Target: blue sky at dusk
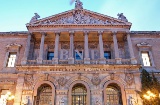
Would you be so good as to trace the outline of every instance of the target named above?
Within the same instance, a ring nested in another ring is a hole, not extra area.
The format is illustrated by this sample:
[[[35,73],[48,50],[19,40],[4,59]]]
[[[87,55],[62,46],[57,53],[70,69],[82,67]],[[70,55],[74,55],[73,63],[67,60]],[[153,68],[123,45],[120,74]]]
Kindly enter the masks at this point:
[[[132,24],[132,26],[131,30],[134,31],[160,31],[160,0],[80,0],[83,2],[84,8],[93,11],[107,15],[117,18],[117,14],[119,13],[123,13]],[[0,32],[15,31],[26,31],[27,29],[25,25],[27,23],[28,23],[33,16],[35,12],[37,13],[43,18],[72,9],[74,8],[74,4],[70,6],[70,0],[1,0],[0,5]]]

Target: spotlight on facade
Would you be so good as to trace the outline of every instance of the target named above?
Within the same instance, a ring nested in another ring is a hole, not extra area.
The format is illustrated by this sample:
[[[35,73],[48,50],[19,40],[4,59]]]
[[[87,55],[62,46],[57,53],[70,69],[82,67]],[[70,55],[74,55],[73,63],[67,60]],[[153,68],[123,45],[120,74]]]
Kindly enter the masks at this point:
[[[143,95],[144,98],[148,100],[152,99],[156,97],[156,95],[150,91],[147,91],[146,94]]]
[[[4,96],[0,98],[0,105],[7,105],[7,101],[13,100],[15,98],[14,94],[13,96],[9,90]]]

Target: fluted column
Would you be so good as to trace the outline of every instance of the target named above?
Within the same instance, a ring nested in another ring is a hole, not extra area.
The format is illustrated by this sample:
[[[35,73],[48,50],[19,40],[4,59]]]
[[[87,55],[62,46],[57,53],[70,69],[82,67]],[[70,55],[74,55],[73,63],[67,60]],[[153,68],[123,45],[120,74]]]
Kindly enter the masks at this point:
[[[44,44],[46,33],[40,33],[42,34],[41,41],[40,45],[39,56],[37,60],[37,63],[42,64],[43,60],[44,50]]]
[[[21,62],[22,66],[24,64],[27,64],[28,57],[30,48],[31,38],[31,33],[29,33],[28,36],[26,45],[24,55]]]
[[[69,33],[70,37],[70,47],[69,54],[68,63],[70,64],[74,64],[74,31],[70,31]]]
[[[130,35],[131,34],[127,33],[127,39],[129,50],[131,61],[132,64],[137,64],[137,60],[135,58],[132,44],[131,40]]]
[[[60,32],[55,32],[55,43],[54,54],[54,58],[53,59],[55,64],[58,64],[58,54],[59,42]]]
[[[84,34],[84,49],[85,47],[84,51],[85,49],[84,60],[85,65],[86,64],[90,64],[89,52],[88,43],[88,36],[89,32],[87,31],[85,31]]]
[[[102,35],[103,31],[99,31],[98,33],[99,37],[99,43],[100,55],[100,59],[99,63],[101,64],[105,64],[106,62],[105,63],[104,53],[103,42]]]
[[[116,32],[113,32],[113,38],[114,48],[115,56],[116,64],[121,64],[121,58],[119,56],[119,52],[117,39]]]

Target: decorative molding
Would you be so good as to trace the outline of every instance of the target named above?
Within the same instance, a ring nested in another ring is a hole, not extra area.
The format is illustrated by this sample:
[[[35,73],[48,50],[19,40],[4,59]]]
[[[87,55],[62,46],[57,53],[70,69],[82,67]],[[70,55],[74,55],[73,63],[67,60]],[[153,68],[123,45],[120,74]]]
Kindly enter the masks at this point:
[[[17,80],[9,79],[5,78],[7,79],[4,78],[2,79],[0,79],[0,85],[5,85],[3,84],[8,85],[13,85],[17,82],[15,81]]]
[[[67,80],[65,76],[63,75],[62,77],[61,75],[57,81],[59,85],[63,87],[63,85],[64,87],[67,82]]]

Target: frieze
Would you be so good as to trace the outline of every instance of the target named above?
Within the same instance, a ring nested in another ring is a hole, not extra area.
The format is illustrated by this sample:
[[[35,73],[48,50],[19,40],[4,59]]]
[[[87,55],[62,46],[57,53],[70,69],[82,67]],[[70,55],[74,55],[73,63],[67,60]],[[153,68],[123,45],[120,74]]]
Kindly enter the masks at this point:
[[[69,90],[56,90],[56,94],[59,95],[67,95],[67,91]]]
[[[91,93],[93,95],[101,95],[102,94],[102,90],[92,90]]]

